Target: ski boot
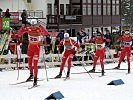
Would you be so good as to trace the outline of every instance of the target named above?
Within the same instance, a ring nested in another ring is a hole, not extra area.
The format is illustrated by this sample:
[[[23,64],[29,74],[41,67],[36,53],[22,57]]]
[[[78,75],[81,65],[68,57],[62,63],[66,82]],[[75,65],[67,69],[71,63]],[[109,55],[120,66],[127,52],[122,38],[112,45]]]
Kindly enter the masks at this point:
[[[93,66],[93,69],[88,72],[95,72],[95,68]]]
[[[104,70],[102,70],[102,76],[104,76]]]
[[[130,69],[128,69],[128,75],[130,73]]]
[[[66,78],[70,78],[70,72],[67,72]]]
[[[34,81],[33,86],[37,86],[37,79],[38,78],[34,77]]]
[[[33,74],[30,74],[29,78],[26,80],[27,82],[32,80],[30,79],[33,79]]]
[[[57,78],[61,78],[62,74],[62,72],[60,72],[59,75],[56,76],[55,79]]]
[[[118,64],[118,66],[113,69],[120,69],[120,64]]]

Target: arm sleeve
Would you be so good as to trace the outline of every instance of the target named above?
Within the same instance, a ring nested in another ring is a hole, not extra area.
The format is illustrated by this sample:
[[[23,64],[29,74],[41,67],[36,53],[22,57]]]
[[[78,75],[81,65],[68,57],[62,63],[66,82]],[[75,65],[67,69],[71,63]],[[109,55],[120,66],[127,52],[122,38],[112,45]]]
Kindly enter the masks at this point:
[[[119,38],[118,37],[117,42],[118,42],[123,40],[123,36]]]
[[[41,31],[43,35],[48,35],[49,34],[47,30],[43,27],[41,27]]]
[[[71,40],[73,45],[77,47],[77,51],[79,51],[80,47],[78,43],[74,40],[73,39]]]

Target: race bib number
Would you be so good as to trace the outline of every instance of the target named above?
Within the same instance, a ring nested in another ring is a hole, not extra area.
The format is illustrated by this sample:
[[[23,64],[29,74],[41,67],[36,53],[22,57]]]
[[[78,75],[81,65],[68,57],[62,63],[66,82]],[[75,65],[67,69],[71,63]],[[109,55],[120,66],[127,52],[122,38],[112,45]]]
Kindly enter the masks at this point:
[[[123,42],[124,46],[131,46],[132,42]]]
[[[96,47],[97,49],[101,49],[105,47],[105,46],[104,42],[103,44],[97,44]]]
[[[102,45],[97,45],[97,48],[102,48]]]
[[[39,37],[37,37],[29,36],[29,41],[32,42],[39,42]]]

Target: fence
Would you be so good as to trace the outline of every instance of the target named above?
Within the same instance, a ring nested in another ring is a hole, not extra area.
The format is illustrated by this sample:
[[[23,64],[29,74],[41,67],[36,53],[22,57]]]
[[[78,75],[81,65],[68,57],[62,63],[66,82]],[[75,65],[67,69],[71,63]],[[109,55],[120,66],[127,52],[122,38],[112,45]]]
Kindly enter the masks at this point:
[[[52,54],[46,55],[44,54],[45,59],[44,57],[43,59],[43,55],[41,52],[40,57],[40,59],[38,65],[39,66],[44,67],[44,58],[46,61],[46,58],[50,58],[51,60],[48,62],[46,62],[47,67],[51,67],[52,65],[52,67],[56,65],[60,65],[61,63],[62,62],[58,60],[58,61],[53,60],[56,58],[54,57],[58,58],[59,55],[61,59],[63,54],[58,54],[60,55],[56,54]],[[11,63],[11,59],[13,59],[17,58],[17,55],[7,54],[9,55],[0,55],[0,59],[3,58],[7,60],[8,61],[5,65],[5,62],[4,64],[0,64],[0,68],[8,68],[15,67],[18,65],[16,64]],[[90,60],[84,61],[84,57],[86,56],[90,56],[89,55],[83,54],[76,54],[77,58],[78,57],[83,59],[80,61],[72,61],[72,64],[80,64],[83,63],[81,64],[93,63],[93,60]],[[28,63],[25,62],[25,58],[29,57],[25,54],[22,54],[21,57],[23,59],[23,63],[22,61],[20,65],[21,67],[25,67],[28,66]],[[111,59],[106,59],[104,60],[105,64],[107,62],[114,62],[112,61],[115,60],[113,61],[117,62],[119,58],[113,58],[113,59],[114,60]]]

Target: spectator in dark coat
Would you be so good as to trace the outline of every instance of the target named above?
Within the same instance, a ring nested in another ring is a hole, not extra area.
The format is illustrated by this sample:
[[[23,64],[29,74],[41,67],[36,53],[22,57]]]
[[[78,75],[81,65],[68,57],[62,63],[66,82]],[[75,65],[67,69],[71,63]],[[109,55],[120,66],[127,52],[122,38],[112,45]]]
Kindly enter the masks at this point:
[[[10,18],[11,15],[8,8],[5,13],[5,17],[8,18]]]
[[[106,34],[103,36],[107,39],[110,39],[111,41],[111,35],[109,31],[110,30],[106,30]],[[105,44],[105,46],[110,47],[111,45],[111,43],[106,41]]]
[[[28,12],[24,9],[21,15],[22,20],[22,24],[26,24],[27,22],[27,16],[28,18],[27,13]]]
[[[64,37],[64,32],[62,31],[58,33],[57,37],[60,37],[60,42]],[[64,50],[64,48],[63,44],[60,48],[60,52],[61,54]]]
[[[2,17],[1,14],[2,16],[2,11],[3,11],[0,7],[0,18]]]
[[[51,39],[49,33],[46,37],[46,40],[47,44],[50,45],[50,46],[48,46],[47,47],[46,54],[49,54],[51,49],[51,43]]]

